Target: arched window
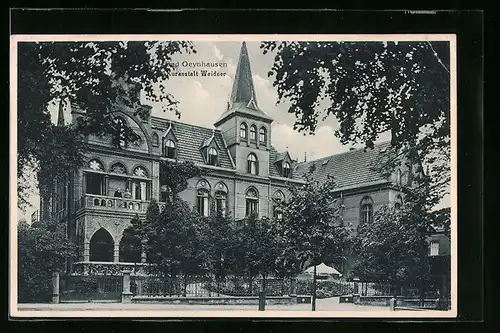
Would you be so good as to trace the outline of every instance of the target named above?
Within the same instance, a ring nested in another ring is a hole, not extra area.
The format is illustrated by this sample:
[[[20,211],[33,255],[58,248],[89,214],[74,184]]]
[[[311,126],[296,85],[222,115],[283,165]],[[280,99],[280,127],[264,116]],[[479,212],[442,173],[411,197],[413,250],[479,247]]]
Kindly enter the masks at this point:
[[[259,172],[258,167],[258,162],[257,158],[255,154],[252,153],[248,155],[247,160],[247,172],[251,174],[258,175]]]
[[[139,177],[148,177],[148,174],[146,169],[142,166],[136,166],[138,167],[134,168],[133,175]]]
[[[174,141],[169,139],[165,143],[164,151],[164,155],[168,158],[175,158],[176,154],[176,145]]]
[[[277,220],[281,220],[282,218],[282,213],[279,208],[280,204],[284,202],[285,198],[285,197],[282,191],[278,190],[273,195],[272,202],[273,200],[273,217],[277,219]]]
[[[108,231],[101,227],[99,230],[95,232],[90,241],[90,261],[113,262],[113,247],[114,242],[111,236]]]
[[[197,210],[200,215],[205,217],[209,216],[209,202],[210,184],[205,180],[203,179],[198,182],[196,187],[197,189]]]
[[[207,217],[209,216],[209,192],[203,189],[199,189],[197,192],[197,209],[198,213],[202,216]]]
[[[257,190],[254,188],[249,188],[246,193],[246,216],[255,215],[253,216],[258,216],[258,206],[259,198]]]
[[[400,185],[401,187],[402,183],[402,173],[400,169],[398,169],[397,172],[396,177],[397,185]]]
[[[241,123],[240,128],[240,138],[243,140],[247,140],[247,127],[246,123]]]
[[[283,176],[287,178],[291,178],[291,166],[289,162],[285,161],[283,165]]]
[[[216,210],[217,213],[223,215],[221,216],[226,216],[227,200],[227,189],[226,185],[222,183],[218,183],[215,187]]]
[[[123,174],[127,174],[127,172],[125,167],[121,162],[120,164],[119,162],[112,165],[110,170],[112,173]]]
[[[397,194],[394,206],[395,209],[397,210],[401,209],[403,201],[402,202],[402,198],[399,194],[398,196]]]
[[[407,179],[407,184],[408,186],[412,186],[413,180],[413,168],[411,164],[409,166],[408,164]]]
[[[218,154],[216,149],[212,147],[208,149],[208,164],[211,165],[217,165],[218,159]]]
[[[365,197],[361,202],[360,208],[361,208],[360,220],[361,224],[369,223],[373,222],[373,202],[371,198],[369,197]]]
[[[96,159],[93,159],[89,161],[89,165],[88,166],[91,170],[98,171],[104,171],[104,169],[103,165],[100,161]]]
[[[159,137],[157,133],[153,133],[152,138],[152,144],[154,147],[158,147],[159,145]]]
[[[257,131],[256,126],[252,125],[250,128],[250,140],[252,141],[256,141],[256,133]]]
[[[266,131],[265,127],[261,127],[259,131],[259,142],[262,144],[266,144],[267,138]]]

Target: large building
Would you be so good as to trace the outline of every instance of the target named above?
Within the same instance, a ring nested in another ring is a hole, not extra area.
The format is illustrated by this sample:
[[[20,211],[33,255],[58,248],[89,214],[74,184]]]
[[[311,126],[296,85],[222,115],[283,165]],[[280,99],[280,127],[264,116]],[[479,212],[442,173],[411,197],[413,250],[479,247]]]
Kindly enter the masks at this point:
[[[273,216],[276,203],[286,199],[288,182],[302,182],[302,174],[315,164],[314,179],[323,180],[329,174],[335,177],[346,223],[355,232],[358,225],[372,220],[374,210],[383,205],[399,205],[403,201],[396,186],[398,182],[411,181],[409,170],[396,170],[392,177],[384,178],[370,167],[378,161],[380,152],[388,147],[388,143],[378,144],[371,150],[358,149],[312,161],[300,162],[293,159],[288,152],[278,152],[272,145],[272,113],[259,107],[246,46],[243,42],[230,98],[226,109],[215,121],[212,129],[164,119],[152,116],[145,120],[136,117],[131,109],[118,103],[114,112],[118,121],[126,123],[140,136],[140,140],[128,147],[117,148],[112,145],[110,136],[91,136],[87,138],[89,149],[85,166],[70,176],[67,183],[57,185],[54,196],[41,198],[41,218],[55,217],[67,222],[69,237],[75,239],[80,251],[73,267],[87,267],[104,263],[118,263],[122,261],[119,244],[124,231],[136,214],[143,218],[151,200],[156,199],[163,207],[168,195],[168,190],[160,178],[161,161],[190,161],[207,171],[206,176],[190,179],[188,188],[179,195],[203,215],[209,215],[212,202],[219,210],[239,221],[252,212],[260,216]],[[85,111],[72,107],[72,121],[76,120]]]

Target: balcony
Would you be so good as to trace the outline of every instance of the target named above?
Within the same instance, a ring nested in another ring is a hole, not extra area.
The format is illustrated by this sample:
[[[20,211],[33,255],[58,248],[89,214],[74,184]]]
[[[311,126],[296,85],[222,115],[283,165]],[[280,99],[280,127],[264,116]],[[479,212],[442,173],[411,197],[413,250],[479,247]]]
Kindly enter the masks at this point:
[[[139,213],[145,213],[147,210],[150,201],[145,201],[127,198],[115,197],[104,196],[100,195],[86,194],[77,203],[76,211],[83,208],[92,209],[102,210],[117,211],[115,210],[123,211]]]

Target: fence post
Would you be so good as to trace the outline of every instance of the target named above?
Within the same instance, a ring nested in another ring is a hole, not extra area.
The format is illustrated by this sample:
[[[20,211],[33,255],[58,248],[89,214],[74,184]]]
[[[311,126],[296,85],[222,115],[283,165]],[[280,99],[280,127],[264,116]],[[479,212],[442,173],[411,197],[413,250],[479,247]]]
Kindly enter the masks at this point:
[[[59,303],[59,286],[60,274],[58,270],[54,270],[52,276],[52,282],[53,290],[52,299],[52,303],[57,304]]]
[[[390,299],[390,309],[391,311],[395,311],[396,303],[397,302],[395,298],[394,297]]]
[[[123,284],[122,299],[122,303],[131,303],[132,295],[133,295],[131,291],[130,290],[130,277],[131,271],[129,270],[124,270],[123,273]]]

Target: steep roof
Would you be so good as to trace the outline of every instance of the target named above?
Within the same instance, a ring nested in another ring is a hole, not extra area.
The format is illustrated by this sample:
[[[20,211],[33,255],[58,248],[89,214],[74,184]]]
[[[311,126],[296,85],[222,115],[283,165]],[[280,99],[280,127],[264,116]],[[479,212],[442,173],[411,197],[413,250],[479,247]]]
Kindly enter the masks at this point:
[[[274,120],[266,113],[258,107],[257,99],[253,80],[248,52],[245,41],[243,42],[241,48],[240,54],[236,71],[229,103],[227,110],[219,117],[215,123],[216,126],[226,118],[234,113],[238,112],[249,116],[258,117],[268,121]]]
[[[313,178],[321,182],[325,182],[328,175],[333,176],[337,186],[340,188],[359,185],[364,186],[373,183],[386,181],[378,172],[371,169],[371,167],[379,163],[383,155],[384,150],[390,147],[390,142],[384,142],[375,145],[373,149],[368,149],[364,150],[364,148],[357,149],[343,153],[333,155],[312,161],[299,163],[293,167],[294,177],[301,176],[309,171],[310,166],[315,165],[315,170],[312,175]]]
[[[220,148],[218,160],[219,158],[220,167],[233,169],[233,165],[222,136],[221,132],[212,128],[207,128],[189,124],[182,123],[156,117],[151,117],[151,123],[152,127],[165,131],[169,128],[169,124],[171,121],[173,131],[178,141],[177,156],[180,161],[191,161],[195,163],[205,164],[205,162],[200,147],[213,136],[216,143]]]

